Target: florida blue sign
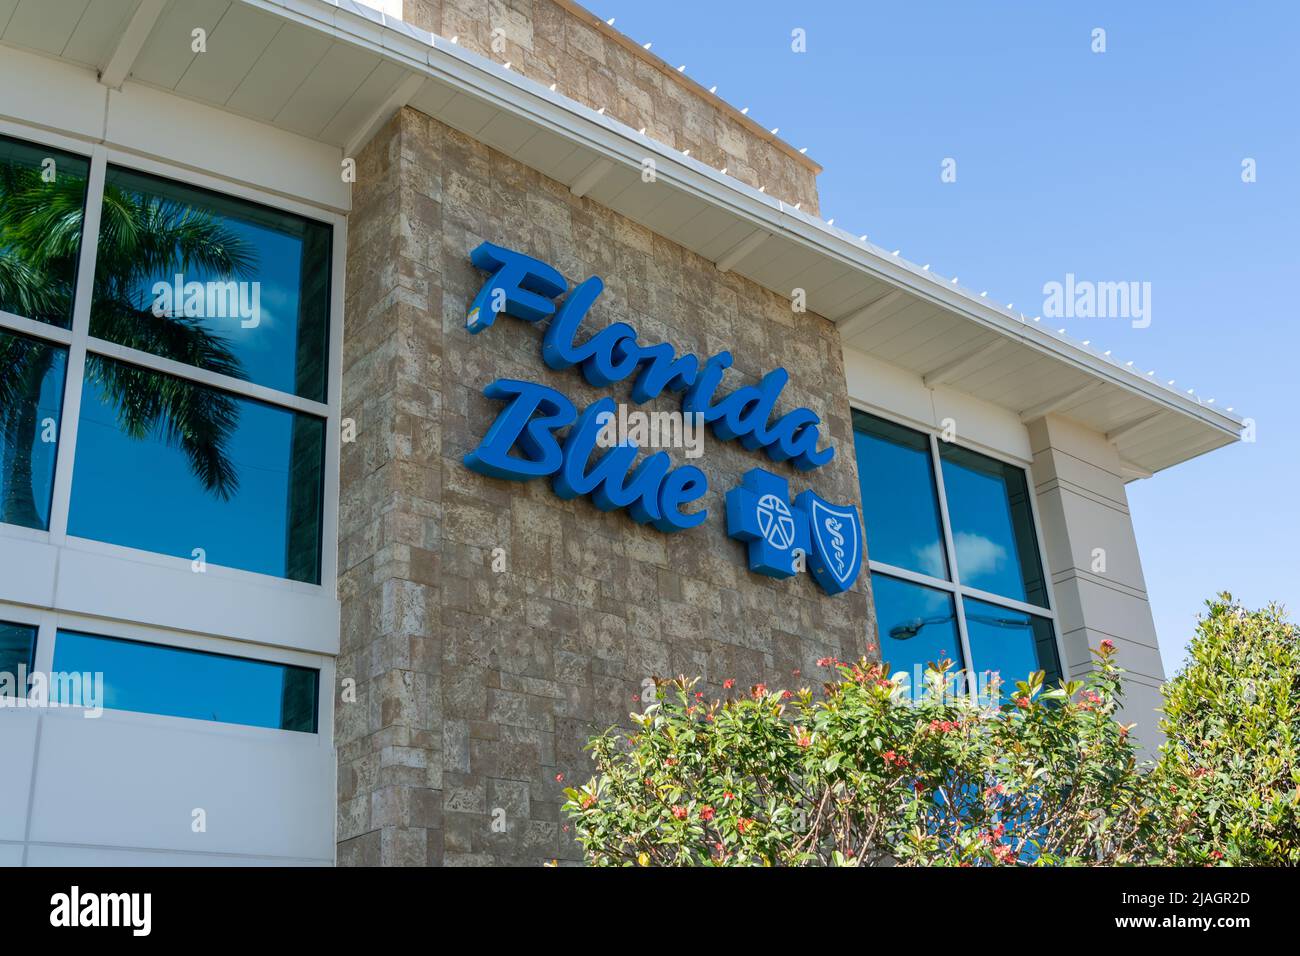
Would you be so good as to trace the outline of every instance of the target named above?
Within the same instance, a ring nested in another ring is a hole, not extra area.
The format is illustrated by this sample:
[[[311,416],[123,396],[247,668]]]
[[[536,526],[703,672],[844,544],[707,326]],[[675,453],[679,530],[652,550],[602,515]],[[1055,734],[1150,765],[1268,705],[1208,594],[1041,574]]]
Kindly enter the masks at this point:
[[[482,334],[503,313],[533,324],[549,318],[542,342],[542,360],[553,370],[577,369],[592,386],[603,388],[631,378],[631,399],[639,405],[669,392],[681,394],[681,411],[709,425],[714,436],[807,472],[823,466],[835,455],[832,446],[819,449],[821,420],[812,410],[800,407],[772,419],[789,374],[783,367],[768,372],[757,384],[739,387],[722,397],[716,395],[733,357],[725,350],[702,361],[693,354],[679,355],[669,343],[642,344],[634,327],[619,321],[576,343],[581,323],[604,289],[598,276],[581,282],[559,302],[569,285],[557,269],[528,255],[485,242],[471,253],[473,265],[492,274],[471,303],[465,326],[471,334]],[[707,519],[707,510],[683,510],[708,492],[707,475],[694,465],[675,467],[664,450],[637,460],[638,446],[620,442],[593,459],[603,426],[618,408],[612,398],[603,398],[580,410],[559,391],[537,383],[500,378],[483,389],[486,396],[506,403],[481,442],[464,459],[465,466],[489,477],[519,481],[549,477],[555,494],[565,499],[586,496],[601,510],[625,509],[634,520],[668,533],[694,528]],[[831,595],[850,588],[859,574],[864,550],[861,522],[856,507],[832,505],[808,490],[791,504],[787,480],[762,469],[752,469],[726,497],[728,534],[747,544],[751,571],[775,577],[790,577],[805,563],[819,585]]]

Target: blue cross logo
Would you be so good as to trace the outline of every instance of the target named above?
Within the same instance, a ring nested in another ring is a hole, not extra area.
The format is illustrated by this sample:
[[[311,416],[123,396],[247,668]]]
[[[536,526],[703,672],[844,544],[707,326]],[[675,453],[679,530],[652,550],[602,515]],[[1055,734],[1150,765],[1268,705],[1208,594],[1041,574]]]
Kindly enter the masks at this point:
[[[727,530],[729,536],[748,543],[749,571],[777,578],[787,578],[797,573],[799,557],[808,553],[809,539],[807,516],[790,505],[788,480],[761,469],[753,469],[744,475],[741,485],[728,491],[726,496]]]

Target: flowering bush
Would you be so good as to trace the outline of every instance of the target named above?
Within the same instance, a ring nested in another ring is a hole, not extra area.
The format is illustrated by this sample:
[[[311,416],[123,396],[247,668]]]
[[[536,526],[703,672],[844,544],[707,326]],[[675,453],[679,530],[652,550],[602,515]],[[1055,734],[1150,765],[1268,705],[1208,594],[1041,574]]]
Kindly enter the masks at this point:
[[[1163,730],[1167,738],[1152,779],[1161,819],[1163,862],[1182,864],[1206,863],[1279,865],[1300,863],[1300,634],[1274,604],[1260,611],[1246,611],[1226,593],[1211,601],[1190,645],[1188,665],[1165,685]]]
[[[820,691],[774,692],[759,684],[730,699],[706,701],[693,680],[665,681],[630,735],[612,730],[590,741],[598,774],[584,787],[567,789],[565,808],[592,865],[878,865],[1115,864],[1140,860],[1153,816],[1128,731],[1113,718],[1121,690],[1112,645],[1104,641],[1090,680],[1045,689],[1041,671],[1019,684],[1005,707],[982,706],[950,691],[951,663],[943,662],[927,671],[925,692],[912,701],[880,663],[823,661],[830,678]]]

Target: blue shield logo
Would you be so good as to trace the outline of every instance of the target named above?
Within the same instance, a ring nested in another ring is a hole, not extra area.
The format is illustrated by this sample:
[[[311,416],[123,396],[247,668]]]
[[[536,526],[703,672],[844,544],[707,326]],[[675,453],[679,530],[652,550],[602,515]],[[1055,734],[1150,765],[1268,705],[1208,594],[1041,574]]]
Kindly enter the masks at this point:
[[[864,538],[862,524],[856,507],[831,505],[809,489],[798,496],[794,506],[805,516],[809,530],[810,550],[808,568],[819,585],[829,594],[841,593],[852,586],[860,572],[864,554]]]

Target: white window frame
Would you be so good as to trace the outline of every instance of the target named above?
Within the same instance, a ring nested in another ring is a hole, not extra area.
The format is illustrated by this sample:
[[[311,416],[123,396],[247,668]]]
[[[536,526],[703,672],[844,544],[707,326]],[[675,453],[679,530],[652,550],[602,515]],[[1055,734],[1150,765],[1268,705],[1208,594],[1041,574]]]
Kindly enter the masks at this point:
[[[0,328],[68,349],[48,531],[0,523],[0,536],[75,547],[79,550],[119,556],[141,563],[181,569],[189,567],[190,559],[72,536],[67,530],[86,355],[88,351],[294,412],[309,414],[324,420],[326,428],[319,584],[315,584],[209,563],[206,573],[227,579],[312,593],[336,595],[340,444],[341,362],[347,218],[335,212],[157,159],[148,158],[11,121],[0,121],[0,133],[29,143],[73,153],[90,161],[71,330],[0,310]],[[332,228],[326,402],[320,403],[268,387],[200,369],[90,336],[89,326],[102,199],[107,168],[109,164],[170,179],[325,223]]]
[[[964,602],[966,598],[1000,606],[1050,621],[1058,658],[1058,667],[1062,678],[1067,676],[1068,666],[1057,614],[1056,603],[1032,474],[1021,462],[966,443],[944,439],[938,429],[898,420],[862,403],[850,401],[851,409],[926,436],[935,490],[937,496],[946,566],[952,580],[938,578],[870,558],[869,542],[867,547],[869,571],[945,592],[953,600],[964,665],[969,674],[975,674],[967,626]],[[940,453],[940,440],[1024,471],[1040,566],[1039,572],[1043,576],[1047,607],[1035,605],[962,584],[956,556]],[[976,690],[976,681],[969,681],[972,695]]]

